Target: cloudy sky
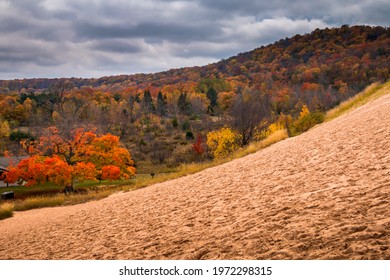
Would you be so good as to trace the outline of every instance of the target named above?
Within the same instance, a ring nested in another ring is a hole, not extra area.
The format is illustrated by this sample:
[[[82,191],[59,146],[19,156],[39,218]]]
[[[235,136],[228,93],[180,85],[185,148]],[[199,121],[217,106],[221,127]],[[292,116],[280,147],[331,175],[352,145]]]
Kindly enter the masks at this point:
[[[204,65],[290,36],[307,33],[317,28],[360,24],[390,26],[390,0],[266,0],[105,0],[0,0],[0,79],[47,77],[98,77],[109,75],[156,72],[186,66]]]

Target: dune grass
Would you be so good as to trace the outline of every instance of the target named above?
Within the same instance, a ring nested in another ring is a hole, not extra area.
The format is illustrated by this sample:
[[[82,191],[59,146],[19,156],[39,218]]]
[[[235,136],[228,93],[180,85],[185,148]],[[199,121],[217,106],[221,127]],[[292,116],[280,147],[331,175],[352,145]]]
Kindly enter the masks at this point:
[[[345,101],[336,107],[330,110],[326,114],[325,121],[329,121],[336,118],[357,108],[377,98],[390,92],[390,81],[382,84],[375,83],[367,87],[364,91]]]
[[[87,193],[67,195],[65,194],[59,194],[52,196],[44,196],[46,195],[32,197],[21,200],[14,202],[14,211],[24,211],[32,209],[48,207],[53,207],[67,205],[72,205],[82,203],[107,197],[108,196],[113,193],[112,191],[107,189],[107,190],[89,192]]]
[[[278,142],[288,138],[287,130],[283,129],[284,130],[279,130],[275,132],[270,135],[265,139],[261,141],[255,142],[250,143],[248,146],[238,150],[234,153],[233,154],[231,159],[240,158],[250,154],[254,153],[271,145]]]
[[[51,207],[77,204],[104,198],[116,192],[125,192],[134,190],[158,183],[192,174],[230,161],[254,153],[275,143],[288,138],[286,130],[278,130],[262,141],[254,142],[247,146],[236,151],[227,157],[199,163],[184,164],[177,168],[168,170],[170,172],[162,173],[158,173],[153,178],[148,174],[139,174],[133,179],[124,181],[108,182],[101,186],[96,186],[96,183],[86,183],[80,186],[84,192],[67,195],[60,193],[54,194],[38,195],[0,204],[0,220],[13,216],[13,211],[23,211],[36,208]],[[381,85],[375,84],[369,86],[366,90],[352,98],[342,103],[335,108],[327,112],[325,121],[329,121],[385,94],[390,92],[390,82]],[[27,191],[19,189],[25,187],[17,187],[16,191],[22,193]],[[57,187],[50,187],[48,191],[53,191]],[[45,187],[37,186],[41,189]]]
[[[8,218],[13,216],[14,204],[12,203],[4,203],[0,205],[0,220]]]
[[[19,201],[14,203],[14,210],[17,211],[23,211],[37,208],[50,207],[58,206],[63,205],[64,201],[63,195],[58,195],[54,196],[40,196],[30,197]]]

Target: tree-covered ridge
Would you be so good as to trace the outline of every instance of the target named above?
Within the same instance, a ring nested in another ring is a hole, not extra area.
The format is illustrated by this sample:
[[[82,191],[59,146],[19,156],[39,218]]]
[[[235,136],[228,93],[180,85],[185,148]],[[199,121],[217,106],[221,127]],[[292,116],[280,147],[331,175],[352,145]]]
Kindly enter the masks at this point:
[[[343,26],[338,28],[317,29],[310,34],[300,35],[284,39],[269,45],[222,60],[220,62],[201,67],[188,67],[150,74],[121,75],[104,77],[93,79],[70,78],[66,79],[29,79],[6,81],[0,81],[0,87],[3,91],[27,88],[43,89],[63,81],[70,81],[77,87],[87,86],[94,87],[108,86],[114,88],[132,87],[141,90],[150,87],[156,87],[160,88],[191,83],[197,83],[203,78],[215,77],[255,86],[265,83],[267,87],[278,88],[285,86],[301,86],[305,83],[314,83],[325,88],[331,86],[337,89],[341,87],[354,89],[363,87],[374,80],[387,80],[389,76],[390,32],[389,27],[351,26]]]
[[[315,84],[326,89],[330,85],[338,90],[345,82],[350,89],[361,88],[374,80],[387,80],[389,76],[390,32],[389,28],[360,26],[350,27],[344,26],[340,28],[317,30],[304,36],[298,35],[288,39],[284,39],[266,47],[262,47],[253,51],[239,55],[233,59],[229,59],[226,64],[219,62],[215,67],[229,77],[234,77],[238,81],[243,81],[255,85],[260,85],[265,82],[269,87],[294,86],[301,86],[305,83]]]

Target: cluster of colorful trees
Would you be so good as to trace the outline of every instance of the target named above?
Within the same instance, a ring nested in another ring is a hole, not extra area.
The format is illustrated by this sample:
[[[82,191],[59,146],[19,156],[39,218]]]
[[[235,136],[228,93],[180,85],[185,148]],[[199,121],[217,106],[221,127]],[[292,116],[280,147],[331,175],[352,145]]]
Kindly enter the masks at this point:
[[[115,180],[123,178],[129,178],[135,175],[134,163],[128,150],[122,147],[119,142],[119,138],[110,134],[103,135],[99,137],[91,130],[85,130],[82,128],[72,131],[61,131],[56,127],[49,127],[39,139],[34,141],[26,140],[22,141],[23,148],[27,151],[30,156],[22,160],[15,166],[11,166],[9,170],[5,175],[4,181],[10,183],[21,182],[25,182],[27,186],[45,183],[48,181],[66,187],[71,190],[75,181],[108,179]]]
[[[138,162],[150,161],[154,164],[176,165],[186,161],[203,160],[209,157],[220,157],[265,135],[276,127],[287,129],[290,137],[304,131],[323,120],[323,112],[355,94],[374,81],[384,81],[389,78],[390,28],[362,26],[344,27],[318,30],[309,34],[296,36],[202,67],[181,68],[159,73],[115,76],[96,79],[40,79],[0,81],[0,153],[10,149],[15,153],[19,142],[45,143],[47,128],[55,126],[59,133],[74,131],[74,135],[65,137],[68,141],[77,135],[95,135],[89,144],[82,144],[91,151],[97,148],[91,145],[105,135],[117,141],[110,153],[118,153],[119,149],[131,150],[133,155],[114,168],[113,159],[109,162],[99,162],[96,156],[90,158],[53,153],[53,148],[44,150],[40,144],[33,149],[38,152],[22,164],[50,170],[49,166],[70,166],[63,169],[68,174],[63,184],[84,178],[119,178],[133,175],[123,166],[131,166],[131,160]],[[21,170],[14,178],[22,178],[28,182],[55,181],[52,173],[40,178],[28,179]],[[90,134],[85,130],[81,133],[78,128],[96,126],[96,131]],[[83,163],[87,173],[81,174],[80,167]],[[52,139],[57,139],[54,134],[51,129]],[[119,136],[123,145],[119,145]]]

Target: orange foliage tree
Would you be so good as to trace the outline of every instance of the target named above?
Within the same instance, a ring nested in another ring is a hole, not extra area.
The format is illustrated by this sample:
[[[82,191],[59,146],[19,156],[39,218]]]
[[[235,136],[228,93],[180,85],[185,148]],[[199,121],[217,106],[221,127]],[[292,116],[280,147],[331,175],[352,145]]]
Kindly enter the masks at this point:
[[[23,146],[27,149],[31,156],[23,160],[17,165],[11,168],[6,174],[5,181],[11,183],[18,181],[25,182],[27,186],[44,183],[48,181],[72,189],[75,180],[81,181],[84,180],[107,179],[115,180],[123,178],[126,179],[134,176],[136,171],[134,167],[130,152],[121,146],[118,137],[110,134],[107,134],[99,137],[95,132],[82,129],[77,129],[68,134],[60,132],[57,127],[50,127],[42,137],[37,142],[24,142]]]

